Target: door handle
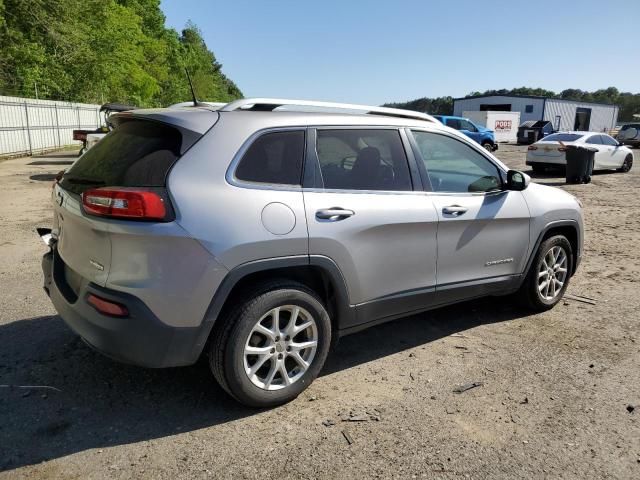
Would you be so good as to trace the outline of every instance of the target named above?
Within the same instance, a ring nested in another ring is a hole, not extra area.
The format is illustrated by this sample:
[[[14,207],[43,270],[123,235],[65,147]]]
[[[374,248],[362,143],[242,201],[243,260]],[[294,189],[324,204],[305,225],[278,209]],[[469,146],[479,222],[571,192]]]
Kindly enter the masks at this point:
[[[354,215],[355,213],[354,211],[337,207],[333,207],[326,209],[321,209],[316,212],[316,218],[335,221],[344,219]]]
[[[468,208],[457,205],[453,205],[451,206],[447,206],[442,209],[443,214],[445,214],[455,216],[460,216],[467,212]]]

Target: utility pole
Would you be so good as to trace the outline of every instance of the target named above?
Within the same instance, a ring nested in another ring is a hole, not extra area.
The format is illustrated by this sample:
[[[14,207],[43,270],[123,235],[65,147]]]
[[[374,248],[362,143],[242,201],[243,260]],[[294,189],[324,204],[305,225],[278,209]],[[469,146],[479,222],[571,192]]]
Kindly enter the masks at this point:
[[[38,95],[37,82],[34,81],[35,97],[37,99],[38,99]]]

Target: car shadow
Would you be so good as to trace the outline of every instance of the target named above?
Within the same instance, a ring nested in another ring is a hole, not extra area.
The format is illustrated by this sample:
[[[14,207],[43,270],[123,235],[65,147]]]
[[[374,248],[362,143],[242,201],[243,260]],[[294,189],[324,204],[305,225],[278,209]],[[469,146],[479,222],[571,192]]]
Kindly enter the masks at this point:
[[[30,158],[35,159],[41,158],[44,159],[76,159],[78,156],[78,150],[64,150],[66,151],[52,152],[34,155]]]
[[[74,161],[72,160],[60,160],[58,161],[50,159],[51,160],[39,160],[33,161],[27,164],[28,165],[51,166],[61,166],[70,165],[74,163]]]
[[[57,175],[57,173],[50,174],[48,173],[46,174],[36,174],[29,176],[29,179],[35,181],[53,181]]]
[[[93,351],[68,329],[59,316],[44,316],[14,322],[0,326],[0,426],[0,471],[6,471],[87,450],[103,448],[159,438],[222,424],[255,414],[261,411],[244,407],[233,400],[216,384],[204,360],[191,367],[155,370],[119,364]],[[502,322],[527,315],[504,301],[496,302],[495,298],[470,302],[401,319],[340,339],[321,374],[326,375],[379,359],[485,323]]]

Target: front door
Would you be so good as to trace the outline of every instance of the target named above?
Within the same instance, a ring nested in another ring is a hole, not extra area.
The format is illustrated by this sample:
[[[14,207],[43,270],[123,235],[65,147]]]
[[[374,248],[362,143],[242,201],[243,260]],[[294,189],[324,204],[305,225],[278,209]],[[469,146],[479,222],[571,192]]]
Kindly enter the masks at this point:
[[[344,276],[348,289],[350,303],[357,306],[357,324],[407,312],[424,305],[435,292],[436,274],[437,228],[438,216],[430,199],[424,191],[414,191],[403,140],[399,130],[387,128],[332,128],[312,130],[309,137],[316,147],[308,149],[307,172],[310,167],[318,169],[311,189],[306,184],[303,190],[309,236],[309,254],[328,257],[336,263]]]
[[[438,292],[447,290],[462,298],[478,289],[466,287],[502,282],[524,271],[529,243],[530,213],[521,192],[502,190],[503,181],[498,167],[481,152],[462,141],[451,136],[438,133],[414,130],[412,133],[422,158],[425,173],[430,183],[430,195],[439,218],[438,239],[437,286]]]

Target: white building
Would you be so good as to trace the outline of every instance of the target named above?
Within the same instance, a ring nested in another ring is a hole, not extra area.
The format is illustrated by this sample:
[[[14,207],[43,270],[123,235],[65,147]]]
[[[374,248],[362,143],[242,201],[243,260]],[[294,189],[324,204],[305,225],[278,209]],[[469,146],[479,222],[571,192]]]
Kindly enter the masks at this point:
[[[507,111],[520,112],[520,122],[531,120],[547,120],[552,122],[555,130],[568,131],[576,130],[587,131],[607,131],[614,128],[616,124],[619,110],[618,106],[610,104],[600,104],[533,96],[527,96],[511,95],[507,96],[495,95],[481,95],[471,97],[454,99],[454,116],[461,116],[466,111]]]

